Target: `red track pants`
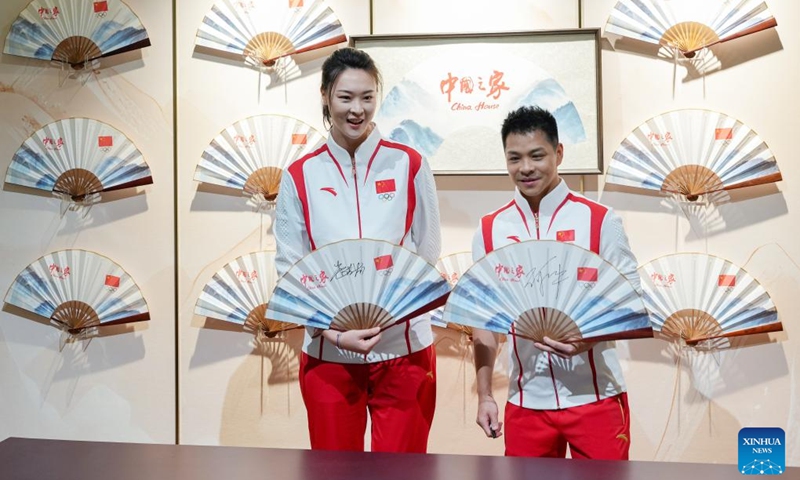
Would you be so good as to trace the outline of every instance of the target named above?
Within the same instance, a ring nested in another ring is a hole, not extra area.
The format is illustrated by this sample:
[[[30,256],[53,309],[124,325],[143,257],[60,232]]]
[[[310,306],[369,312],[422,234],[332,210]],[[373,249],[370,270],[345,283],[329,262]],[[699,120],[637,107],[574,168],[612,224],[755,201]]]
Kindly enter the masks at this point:
[[[630,444],[630,420],[627,393],[622,394],[585,405],[558,410],[536,410],[519,407],[510,403],[506,405],[504,421],[506,456],[551,457],[564,458],[568,444],[573,459],[596,459],[627,460]]]
[[[344,364],[322,361],[303,353],[300,368],[300,386],[308,414],[308,423],[312,449],[363,451],[368,410],[372,423],[371,451],[426,453],[427,441],[434,413],[436,389],[435,351],[432,346],[406,356],[378,363],[362,364]]]

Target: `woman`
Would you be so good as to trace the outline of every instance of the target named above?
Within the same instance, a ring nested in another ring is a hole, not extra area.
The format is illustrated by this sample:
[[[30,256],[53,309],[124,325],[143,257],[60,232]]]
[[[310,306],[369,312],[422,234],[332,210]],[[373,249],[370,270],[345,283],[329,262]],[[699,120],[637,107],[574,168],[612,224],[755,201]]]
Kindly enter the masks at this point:
[[[408,248],[434,264],[440,253],[439,215],[434,180],[427,162],[413,148],[383,139],[373,122],[381,80],[377,66],[366,53],[350,48],[335,51],[323,64],[321,88],[324,120],[331,130],[326,145],[287,166],[278,195],[275,231],[277,246],[276,264],[280,276],[310,251],[332,242],[357,238],[381,239]],[[312,449],[363,450],[368,411],[372,422],[372,451],[425,452],[435,404],[435,358],[429,319],[425,316],[387,329],[354,330],[343,332],[306,330],[300,369],[300,385],[307,410]]]

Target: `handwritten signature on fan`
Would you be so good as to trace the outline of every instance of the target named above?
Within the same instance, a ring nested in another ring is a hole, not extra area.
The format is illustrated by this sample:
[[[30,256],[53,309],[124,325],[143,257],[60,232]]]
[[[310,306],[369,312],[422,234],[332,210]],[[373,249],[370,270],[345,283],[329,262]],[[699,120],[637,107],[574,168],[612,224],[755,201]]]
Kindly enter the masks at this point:
[[[539,293],[544,296],[545,283],[550,281],[550,285],[557,285],[567,280],[566,275],[566,270],[562,268],[561,264],[553,261],[558,257],[554,256],[546,261],[539,267],[534,267],[525,275],[523,286],[527,288],[539,288]]]
[[[345,264],[340,261],[336,261],[334,265],[335,271],[331,278],[331,281],[342,279],[349,276],[357,276],[365,272],[365,268],[364,263],[360,262]]]

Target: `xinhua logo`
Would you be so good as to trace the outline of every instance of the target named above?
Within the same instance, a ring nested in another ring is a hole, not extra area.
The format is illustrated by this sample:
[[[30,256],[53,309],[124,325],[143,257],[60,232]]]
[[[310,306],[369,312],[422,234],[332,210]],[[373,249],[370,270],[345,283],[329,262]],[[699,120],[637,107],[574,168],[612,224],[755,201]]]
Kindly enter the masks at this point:
[[[744,475],[781,475],[785,469],[785,431],[780,428],[747,428],[740,429],[738,437],[738,465],[740,473]]]

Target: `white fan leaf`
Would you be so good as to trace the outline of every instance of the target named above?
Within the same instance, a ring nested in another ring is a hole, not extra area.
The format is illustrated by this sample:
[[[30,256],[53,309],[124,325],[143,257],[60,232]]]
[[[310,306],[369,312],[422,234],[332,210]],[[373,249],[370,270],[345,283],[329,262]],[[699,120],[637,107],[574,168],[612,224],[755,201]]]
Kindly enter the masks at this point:
[[[272,296],[266,316],[277,320],[326,329],[331,327],[343,330],[380,327],[385,328],[431,310],[444,303],[450,288],[435,267],[407,249],[384,241],[363,239],[336,242],[317,249],[296,263],[279,281]]]
[[[274,263],[275,253],[271,251],[262,251],[244,255],[227,264],[216,273],[205,286],[196,303],[195,310],[196,314],[241,325],[247,329],[261,332],[268,336],[273,336],[279,332],[298,326],[266,319],[265,314],[270,295],[277,281],[277,274]]]
[[[68,196],[75,200],[91,194],[150,184],[152,180],[150,168],[133,142],[118,130],[100,121],[84,118],[70,118],[49,123],[32,134],[15,153],[4,180],[9,183],[49,191]]]
[[[325,138],[314,128],[303,122],[291,117],[276,115],[260,115],[241,120],[229,126],[213,139],[211,143],[205,150],[196,170],[194,178],[198,181],[243,190],[246,194],[255,195],[259,194],[272,201],[277,194],[283,168],[293,161],[317,149],[325,142]]]
[[[201,23],[196,36],[195,45],[222,52],[243,55],[249,64],[268,66],[272,66],[275,60],[281,57],[325,47],[346,41],[346,37],[340,22],[332,10],[321,0],[221,0],[214,4]]]
[[[513,329],[515,334],[540,342],[544,335],[557,340],[578,339],[615,339],[649,337],[652,333],[642,300],[628,281],[617,269],[594,253],[572,244],[552,241],[527,241],[506,246],[491,252],[472,266],[461,278],[452,292],[445,308],[444,321],[505,334]]]
[[[54,252],[42,257],[25,268],[15,279],[5,298],[5,302],[52,320],[57,324],[73,333],[89,327],[149,320],[149,312],[141,291],[129,274],[107,257],[86,250],[69,249]]]
[[[14,55],[45,60],[54,60],[80,68],[85,63],[95,59],[146,47],[151,44],[146,30],[137,16],[122,0],[89,1],[85,0],[64,0],[56,3],[39,0],[34,0],[21,12],[12,25],[5,42],[4,53]]]
[[[700,2],[692,0],[620,0],[613,9],[606,24],[605,32],[665,46],[679,50],[690,58],[697,50],[776,26],[776,22],[765,2],[761,0],[704,0]]]
[[[640,267],[639,271],[642,282],[645,304],[650,314],[654,329],[669,337],[682,339],[689,344],[709,339],[781,330],[782,326],[777,316],[777,310],[768,293],[752,276],[739,267],[724,259],[700,253],[681,253],[661,257]]]
[[[607,181],[611,183],[684,195],[690,200],[696,200],[698,196],[712,192],[780,181],[782,177],[774,155],[763,140],[750,128],[733,118],[718,112],[694,109],[684,109],[659,115],[641,125],[625,138],[614,154],[608,169]]]
[[[453,288],[460,278],[469,268],[473,264],[472,257],[470,252],[460,252],[441,257],[437,263],[437,269],[445,280],[450,284]],[[432,325],[445,328],[449,326],[443,320],[444,307],[440,307],[432,311],[431,316],[431,321]],[[465,327],[456,326],[456,328],[463,331]],[[464,331],[469,335],[471,331]]]

